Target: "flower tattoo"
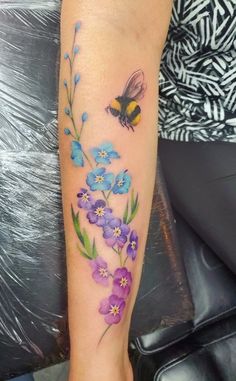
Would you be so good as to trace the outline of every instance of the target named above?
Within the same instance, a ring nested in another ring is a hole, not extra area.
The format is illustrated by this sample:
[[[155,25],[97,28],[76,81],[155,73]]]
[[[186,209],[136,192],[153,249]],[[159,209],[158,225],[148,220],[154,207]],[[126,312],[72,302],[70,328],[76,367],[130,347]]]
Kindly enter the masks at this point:
[[[92,276],[95,281],[96,282],[101,284],[104,286],[108,286],[109,284],[109,276],[110,274],[108,270],[108,266],[106,262],[104,261],[102,257],[98,257],[95,259],[90,261],[90,265],[93,271],[92,274]]]
[[[113,149],[113,145],[110,143],[104,143],[97,147],[92,149],[91,151],[95,161],[99,164],[105,164],[103,165],[111,164],[111,160],[120,158],[119,154],[115,151]]]
[[[115,181],[115,185],[113,186],[112,191],[115,194],[121,194],[128,193],[131,183],[131,178],[129,174],[128,175],[127,170],[120,172],[116,177]]]
[[[122,223],[121,219],[117,218],[111,218],[104,227],[103,230],[103,236],[105,239],[107,245],[113,248],[116,244],[118,248],[123,248],[123,247],[127,240],[127,236],[130,230],[129,226],[123,223]]]
[[[76,246],[79,253],[89,264],[91,270],[90,275],[97,287],[102,286],[109,289],[109,294],[99,303],[98,310],[106,325],[104,332],[101,336],[99,343],[110,327],[119,323],[123,317],[128,298],[130,294],[132,285],[132,275],[130,268],[138,253],[138,234],[133,228],[133,223],[139,208],[139,196],[131,187],[133,180],[128,170],[118,166],[121,157],[111,141],[100,142],[94,147],[88,149],[84,147],[82,140],[84,129],[88,126],[90,118],[88,112],[84,111],[80,114],[74,112],[74,99],[77,95],[77,89],[81,84],[83,76],[78,70],[77,62],[81,51],[78,42],[78,36],[81,29],[81,22],[76,22],[74,29],[74,35],[73,44],[70,51],[65,52],[64,59],[68,66],[68,77],[63,79],[63,84],[67,100],[64,110],[67,123],[64,127],[64,135],[70,142],[70,155],[72,164],[76,167],[84,167],[85,173],[84,184],[77,192],[76,208],[71,204],[71,212],[74,229],[78,241]],[[141,109],[138,102],[143,97],[146,88],[143,71],[138,70],[130,76],[123,93],[123,97],[118,97],[106,108],[107,112],[118,118],[121,125],[134,131],[134,127],[138,125],[141,119]],[[123,215],[118,215],[116,201],[123,199],[125,203]],[[89,234],[86,227],[81,226],[81,215],[87,216],[84,222],[89,227]],[[100,237],[91,237],[92,228],[100,233]],[[106,259],[100,254],[106,246]],[[118,171],[113,169],[119,167]]]
[[[94,200],[91,195],[85,188],[81,188],[80,192],[77,194],[78,200],[78,206],[81,208],[90,210],[92,207],[94,203]]]
[[[87,176],[86,182],[92,192],[93,191],[102,191],[111,189],[112,181],[113,183],[114,175],[111,173],[107,173],[105,168],[94,168]]]
[[[131,272],[128,271],[127,268],[123,267],[125,268],[117,268],[114,273],[113,288],[112,290],[113,294],[125,299],[129,294],[132,281],[132,277]]]
[[[82,167],[84,166],[84,160],[82,150],[81,144],[80,143],[76,141],[72,141],[71,146],[71,158],[73,161],[75,165]]]
[[[97,200],[90,210],[87,214],[87,217],[89,221],[91,224],[95,224],[98,226],[105,226],[109,218],[111,218],[112,209],[106,207],[106,202],[103,200]]]
[[[120,322],[124,308],[125,308],[125,303],[124,299],[119,297],[116,295],[112,294],[109,298],[107,298],[101,301],[99,311],[101,314],[105,315],[105,321],[108,325],[117,324]]]
[[[127,255],[133,260],[135,260],[137,254],[138,246],[138,237],[136,231],[133,230],[130,235],[129,239],[129,243],[127,247]]]

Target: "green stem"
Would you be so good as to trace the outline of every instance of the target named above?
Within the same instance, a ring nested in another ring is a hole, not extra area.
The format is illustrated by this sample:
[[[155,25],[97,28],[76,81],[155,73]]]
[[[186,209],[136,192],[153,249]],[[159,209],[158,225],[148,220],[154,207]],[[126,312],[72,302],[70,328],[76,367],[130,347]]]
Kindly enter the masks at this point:
[[[71,116],[70,116],[74,130],[75,134],[77,140],[80,141],[80,137],[77,131],[73,115],[72,110],[71,108]]]
[[[74,51],[75,45],[76,36],[76,32],[75,30],[74,35],[73,42],[71,52],[71,61],[70,59],[71,67],[71,72],[70,70],[71,78],[71,89],[70,94],[71,94],[70,98],[71,102],[71,108],[72,110],[74,98],[76,86],[76,84],[74,83],[72,75],[73,75],[73,67],[75,59],[75,55]]]
[[[72,61],[70,57],[68,58],[70,67],[70,72],[72,72]]]
[[[109,202],[108,200],[111,193],[112,189],[107,193],[107,196],[103,190],[102,193],[102,194],[104,198],[107,203],[107,206],[110,207]],[[96,167],[98,165],[97,163]]]
[[[66,87],[67,99],[69,104],[70,110],[70,116],[69,114],[70,119],[71,119],[75,134],[77,140],[79,141],[80,139],[80,137],[77,131],[74,119],[72,107],[71,98],[69,92],[68,86]]]
[[[70,106],[71,106],[70,100],[70,96],[68,87],[68,83],[66,86],[67,99]]]
[[[74,98],[75,94],[76,84],[74,87],[71,103],[71,107],[73,107]]]
[[[109,206],[109,202],[107,197],[104,191],[101,191],[102,194],[104,198],[107,203],[108,208]]]
[[[77,139],[75,135],[71,132],[70,135],[75,139]]]
[[[74,62],[74,56],[75,58],[74,49],[76,35],[76,31],[75,29],[74,34],[72,46],[71,52],[72,62]]]
[[[81,127],[80,132],[80,136],[81,138],[82,134],[84,126],[84,122],[83,121]]]
[[[82,150],[83,154],[91,168],[92,170],[93,168],[93,166],[88,156],[85,152],[86,151]]]
[[[121,267],[123,267],[122,254],[122,250],[120,250],[119,253],[120,263]]]
[[[73,95],[71,94],[74,94],[73,87],[73,72],[74,56],[74,47],[75,39],[75,35],[74,33],[74,38],[72,46],[71,55],[71,59],[69,56],[70,70],[70,92],[69,101],[71,109],[71,114],[73,115],[72,111],[73,101]],[[74,91],[75,89],[75,83],[74,85]]]
[[[120,260],[120,264],[123,268],[122,257],[122,249],[120,250],[118,250],[113,247],[112,246],[113,251],[117,253],[115,254],[118,254]]]
[[[118,251],[120,250],[117,250],[113,247],[112,246],[113,251],[117,254],[118,254],[120,262],[120,266],[123,267],[122,254],[122,250]]]
[[[112,191],[112,188],[108,193],[106,197],[107,197],[107,201],[108,199],[109,198]]]
[[[73,65],[71,59],[69,59],[70,65],[70,85],[69,100],[70,106],[72,106],[72,98],[73,84],[73,80],[72,76],[73,72]],[[72,112],[72,109],[71,110]]]
[[[98,345],[99,346],[101,342],[105,335],[111,327],[113,325],[108,325],[108,326],[105,330],[101,336],[99,340]]]
[[[127,255],[124,261],[123,265],[125,266],[126,263],[128,259],[128,255]]]

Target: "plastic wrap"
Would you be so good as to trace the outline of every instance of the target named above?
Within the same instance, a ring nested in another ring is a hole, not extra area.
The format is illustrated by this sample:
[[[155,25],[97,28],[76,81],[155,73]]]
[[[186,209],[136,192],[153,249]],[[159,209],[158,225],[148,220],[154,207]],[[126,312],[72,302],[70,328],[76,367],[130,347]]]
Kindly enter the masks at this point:
[[[61,361],[68,356],[68,344],[67,322],[65,252],[58,157],[57,124],[57,96],[59,49],[59,31],[60,1],[0,1],[0,130],[0,300],[0,379],[6,378]],[[155,200],[142,280],[133,318],[131,333],[132,337],[156,330],[161,326],[168,326],[189,320],[192,316],[192,308],[184,274],[174,236],[173,218],[166,200],[165,190],[161,184]]]

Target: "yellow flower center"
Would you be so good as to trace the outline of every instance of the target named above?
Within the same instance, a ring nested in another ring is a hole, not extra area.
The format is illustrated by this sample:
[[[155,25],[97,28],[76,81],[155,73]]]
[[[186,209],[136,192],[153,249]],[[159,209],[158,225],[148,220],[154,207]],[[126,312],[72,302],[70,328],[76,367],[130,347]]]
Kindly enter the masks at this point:
[[[136,242],[134,241],[131,242],[131,247],[133,250],[136,249]]]
[[[108,277],[108,271],[104,268],[100,267],[99,269],[99,273],[101,277],[105,278]]]
[[[109,311],[112,315],[117,316],[115,315],[119,314],[120,311],[119,306],[115,305],[110,305],[110,310]]]
[[[119,187],[123,186],[124,182],[124,180],[119,180],[117,183],[118,187]]]
[[[126,277],[122,277],[120,280],[120,286],[124,288],[128,285],[128,279]]]
[[[108,156],[108,155],[106,151],[105,150],[100,150],[102,151],[99,151],[98,155],[100,156],[98,157],[105,158]]]
[[[97,175],[95,178],[95,182],[98,183],[102,183],[104,181],[104,177],[100,175]]]
[[[81,199],[83,200],[81,201],[87,202],[89,199],[89,195],[87,193],[83,193]]]
[[[95,210],[95,214],[99,217],[100,217],[104,216],[105,212],[103,207],[99,207]]]
[[[113,230],[113,234],[115,237],[119,237],[121,234],[121,229],[119,227],[115,227]]]

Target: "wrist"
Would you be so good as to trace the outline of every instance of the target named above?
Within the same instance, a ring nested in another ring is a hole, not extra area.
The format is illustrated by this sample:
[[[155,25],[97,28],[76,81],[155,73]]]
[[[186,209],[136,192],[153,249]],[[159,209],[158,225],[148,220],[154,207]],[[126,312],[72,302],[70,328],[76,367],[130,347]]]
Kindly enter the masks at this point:
[[[95,381],[99,380],[108,381],[133,381],[133,375],[132,368],[127,352],[119,356],[117,353],[117,358],[111,358],[109,355],[101,357],[96,353],[85,358],[85,356],[77,361],[71,359],[70,364],[70,368],[68,381]]]

